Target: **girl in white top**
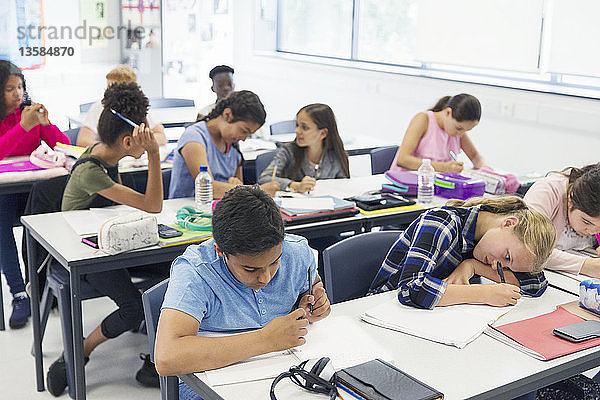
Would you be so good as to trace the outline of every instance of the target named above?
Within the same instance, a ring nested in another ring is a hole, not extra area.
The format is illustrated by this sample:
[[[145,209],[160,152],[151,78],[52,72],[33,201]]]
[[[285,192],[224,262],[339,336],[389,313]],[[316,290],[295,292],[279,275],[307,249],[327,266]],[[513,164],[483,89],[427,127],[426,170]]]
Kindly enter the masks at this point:
[[[596,252],[600,255],[600,249],[594,233],[600,231],[600,163],[579,168],[568,168],[560,172],[549,173],[545,178],[533,184],[526,194],[524,200],[531,209],[541,212],[551,219],[557,231],[557,245],[546,265],[547,269],[566,271],[575,274],[582,274],[594,277],[600,277],[600,258],[593,258],[569,253],[564,250],[581,250],[591,246],[596,248]]]

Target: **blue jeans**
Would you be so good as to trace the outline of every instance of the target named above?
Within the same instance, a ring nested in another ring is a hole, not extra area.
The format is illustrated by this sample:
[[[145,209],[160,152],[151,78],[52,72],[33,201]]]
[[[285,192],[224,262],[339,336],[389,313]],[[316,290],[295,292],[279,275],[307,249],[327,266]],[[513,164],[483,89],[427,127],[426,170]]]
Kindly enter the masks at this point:
[[[17,293],[25,291],[25,284],[21,272],[13,230],[13,226],[19,216],[23,214],[27,199],[28,193],[0,195],[0,267],[5,277],[13,295]]]
[[[184,382],[180,382],[179,385],[179,400],[202,400],[202,398],[192,389],[186,384]]]

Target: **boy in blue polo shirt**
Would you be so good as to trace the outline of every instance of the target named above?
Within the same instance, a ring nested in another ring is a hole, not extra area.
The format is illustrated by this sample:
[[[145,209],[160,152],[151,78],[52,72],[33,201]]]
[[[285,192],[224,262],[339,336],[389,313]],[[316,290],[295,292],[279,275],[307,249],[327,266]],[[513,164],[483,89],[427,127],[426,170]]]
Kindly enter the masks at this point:
[[[156,367],[160,375],[178,375],[219,368],[258,355],[287,349],[304,344],[307,324],[325,318],[330,312],[330,304],[316,269],[314,257],[305,238],[286,234],[278,208],[268,194],[257,187],[238,186],[228,192],[215,208],[213,216],[213,239],[190,247],[173,262],[169,286],[166,293],[158,326],[155,351]],[[244,331],[248,332],[222,337],[198,337],[198,331],[228,332]],[[179,388],[181,400],[200,398],[183,382]],[[309,295],[309,273],[313,294]]]

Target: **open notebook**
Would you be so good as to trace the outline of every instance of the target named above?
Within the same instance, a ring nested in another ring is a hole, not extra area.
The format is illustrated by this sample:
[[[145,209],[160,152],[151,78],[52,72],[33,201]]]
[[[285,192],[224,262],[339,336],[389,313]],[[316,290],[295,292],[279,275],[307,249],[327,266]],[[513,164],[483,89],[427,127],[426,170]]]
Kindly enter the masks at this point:
[[[360,321],[349,317],[330,317],[309,325],[306,340],[306,344],[289,350],[261,355],[218,369],[200,373],[199,377],[209,385],[214,386],[274,378],[281,373],[287,371],[291,366],[296,365],[305,360],[323,357],[329,357],[337,370],[365,362],[377,358],[391,361],[391,357],[387,351],[370,337],[361,327]],[[212,334],[202,336],[216,336]]]
[[[487,305],[477,305],[471,304],[437,307],[432,310],[420,309],[403,305],[398,300],[396,290],[380,295],[389,297],[385,302],[363,313],[361,317],[364,321],[372,324],[436,342],[462,348],[482,334],[488,325],[492,323],[505,314],[512,310],[515,306],[503,307],[495,307]]]

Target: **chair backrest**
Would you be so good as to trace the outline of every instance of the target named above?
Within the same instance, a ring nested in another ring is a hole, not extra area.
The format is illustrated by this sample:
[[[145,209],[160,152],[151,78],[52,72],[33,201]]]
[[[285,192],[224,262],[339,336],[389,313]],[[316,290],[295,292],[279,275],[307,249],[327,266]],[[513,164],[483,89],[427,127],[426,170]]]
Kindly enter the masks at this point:
[[[91,102],[87,103],[83,103],[79,105],[80,113],[87,113],[91,107],[94,103],[95,102]]]
[[[164,199],[168,199],[172,169],[170,168],[168,169],[163,169],[162,172],[163,193],[163,195]]]
[[[329,299],[332,304],[365,296],[377,272],[381,266],[389,250],[402,231],[379,231],[356,235],[334,244],[323,251],[323,259],[325,280],[325,288]]]
[[[153,98],[149,99],[150,108],[162,108],[183,107],[194,107],[195,105],[194,100],[190,99],[174,98],[165,98],[159,97],[161,98]]]
[[[75,145],[77,144],[77,139],[80,128],[79,127],[77,128],[70,129],[68,130],[63,132],[69,139],[70,140],[70,144]]]
[[[256,176],[257,182],[260,175],[267,167],[271,162],[276,154],[276,150],[274,150],[261,154],[257,156],[255,162]]]
[[[388,146],[376,148],[370,151],[371,161],[371,168],[372,174],[380,174],[386,172],[389,168],[395,157],[395,155],[398,149],[398,146]]]
[[[283,121],[275,123],[270,125],[270,134],[272,135],[285,134],[295,133],[296,125],[296,121],[294,120],[286,120],[288,121]]]

